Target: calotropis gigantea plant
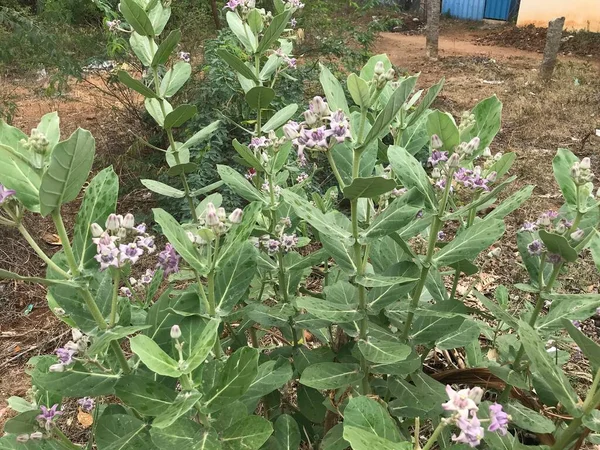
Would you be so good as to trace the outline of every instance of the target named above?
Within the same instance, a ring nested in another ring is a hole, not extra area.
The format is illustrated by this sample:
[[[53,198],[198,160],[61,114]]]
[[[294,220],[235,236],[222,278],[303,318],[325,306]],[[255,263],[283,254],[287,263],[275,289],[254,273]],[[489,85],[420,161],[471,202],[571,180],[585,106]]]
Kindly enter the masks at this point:
[[[32,389],[26,398],[11,397],[8,404],[20,414],[6,422],[1,448],[79,448],[61,430],[64,403],[71,397],[93,421],[86,446],[101,449],[160,449],[172,446],[193,449],[341,449],[525,448],[524,432],[536,433],[543,448],[566,449],[598,428],[596,408],[600,403],[598,374],[581,402],[561,369],[570,342],[560,332],[565,328],[597,371],[599,347],[577,329],[577,322],[594,314],[599,295],[561,295],[559,282],[569,265],[589,251],[600,266],[599,209],[589,160],[560,149],[554,161],[555,176],[566,201],[564,208],[525,225],[516,237],[530,282],[513,286],[533,298],[534,306],[517,315],[510,309],[513,290],[498,286],[494,302],[473,287],[458,290],[460,278],[477,274],[500,253],[505,217],[525,202],[534,188],[529,185],[501,199],[500,193],[516,179],[507,175],[516,155],[493,153],[488,149],[500,126],[501,103],[494,97],[482,101],[457,124],[452,116],[430,108],[443,83],[415,93],[417,77],[397,78],[385,55],[374,56],[358,74],[350,74],[346,83],[352,102],[344,96],[343,85],[323,66],[320,78],[324,95],[312,99],[300,122],[290,122],[298,107],[293,104],[273,114],[270,108],[275,78],[290,66],[282,36],[296,4],[275,4],[280,13],[272,18],[249,3],[229,2],[227,17],[248,61],[221,55],[237,72],[255,121],[246,143],[231,143],[249,168],[245,176],[228,166],[218,166],[222,181],[249,203],[244,210],[224,211],[219,193],[192,192],[184,186],[191,143],[175,142],[168,103],[159,87],[173,79],[178,63],[166,70],[177,44],[152,45],[168,9],[164,4],[127,1],[120,5],[126,22],[117,27],[132,32],[133,45],[148,42],[147,81],[120,76],[149,100],[145,104],[169,138],[167,162],[185,189],[143,182],[160,194],[189,199],[193,220],[182,225],[163,209],[154,210],[155,219],[168,243],[160,252],[151,233],[130,214],[117,215],[118,179],[110,167],[96,174],[86,188],[72,234],[65,228],[60,206],[76,198],[88,176],[94,156],[93,138],[83,129],[61,142],[57,114],[46,115],[31,136],[0,122],[0,225],[17,228],[48,267],[46,278],[31,278],[1,269],[0,277],[48,285],[48,302],[57,316],[73,327],[72,339],[52,355],[31,359]],[[50,259],[27,230],[23,218],[25,212],[53,217],[63,248]],[[432,373],[424,365],[430,352],[454,350],[464,351],[466,368],[478,377],[452,378],[453,372]],[[309,180],[323,152],[338,183],[324,194],[305,191]],[[553,421],[531,408],[545,405],[558,409]],[[159,65],[151,64],[161,47],[171,48]],[[313,272],[321,280],[322,290],[308,280]],[[210,127],[196,135],[196,142],[210,134]],[[477,299],[486,311],[464,301]]]

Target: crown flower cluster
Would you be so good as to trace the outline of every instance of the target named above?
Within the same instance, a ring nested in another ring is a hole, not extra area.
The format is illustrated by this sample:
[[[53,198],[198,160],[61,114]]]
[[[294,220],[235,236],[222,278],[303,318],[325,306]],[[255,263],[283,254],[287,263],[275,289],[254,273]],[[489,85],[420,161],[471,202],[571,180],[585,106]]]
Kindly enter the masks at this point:
[[[94,258],[99,262],[101,271],[111,267],[119,268],[128,263],[135,264],[145,252],[149,254],[153,253],[156,249],[154,237],[146,233],[146,225],[143,223],[135,225],[135,217],[130,213],[124,216],[115,214],[110,214],[106,221],[105,230],[95,222],[91,226],[92,240],[97,246],[97,253]]]
[[[287,139],[292,141],[297,151],[298,160],[302,165],[306,164],[306,159],[304,151],[307,150],[327,152],[335,145],[351,139],[350,124],[348,119],[341,109],[333,113],[330,109],[326,101],[320,96],[315,96],[309,104],[309,109],[304,112],[304,121],[300,123],[292,121],[288,122],[283,128],[284,135]]]
[[[479,445],[484,436],[485,430],[482,424],[484,421],[478,418],[479,405],[482,399],[484,391],[478,387],[468,389],[454,390],[450,385],[446,385],[446,390],[449,400],[441,405],[444,410],[452,413],[451,417],[444,419],[446,424],[453,424],[459,428],[459,433],[452,436],[454,442],[466,444],[474,448]],[[489,425],[487,429],[490,432],[497,432],[502,435],[506,435],[508,425],[510,418],[503,410],[502,405],[495,403],[489,406]]]

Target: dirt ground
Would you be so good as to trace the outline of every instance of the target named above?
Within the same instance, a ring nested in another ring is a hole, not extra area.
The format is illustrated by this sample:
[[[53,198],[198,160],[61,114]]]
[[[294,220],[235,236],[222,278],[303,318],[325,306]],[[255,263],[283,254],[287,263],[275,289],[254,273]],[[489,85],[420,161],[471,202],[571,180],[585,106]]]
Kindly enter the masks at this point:
[[[536,184],[534,195],[527,205],[507,218],[507,234],[502,244],[503,259],[486,270],[483,289],[502,283],[512,283],[522,279],[524,273],[513,261],[516,253],[515,232],[523,221],[534,219],[540,212],[560,206],[557,186],[553,179],[551,161],[558,147],[570,148],[579,157],[590,156],[595,173],[600,173],[600,139],[595,133],[600,127],[600,61],[596,58],[569,55],[560,57],[554,80],[546,86],[537,80],[537,69],[542,58],[537,50],[497,46],[498,39],[484,36],[498,36],[499,30],[473,30],[472,25],[461,25],[447,30],[440,39],[440,59],[434,63],[425,58],[425,37],[416,34],[382,33],[374,48],[375,53],[387,53],[394,64],[409,73],[421,72],[419,87],[425,88],[445,77],[445,86],[434,106],[452,113],[455,117],[490,95],[497,95],[504,104],[502,129],[491,147],[493,152],[517,152],[518,158],[511,172],[519,177],[511,189],[515,190],[526,184]],[[27,359],[37,354],[49,353],[66,339],[67,328],[61,325],[47,309],[43,288],[0,282],[0,427],[9,395],[24,395],[28,387],[23,367]],[[85,84],[76,85],[66,98],[46,99],[36,94],[37,83],[10,80],[18,94],[18,111],[14,123],[28,133],[43,113],[59,110],[64,135],[68,135],[78,126],[90,129],[97,139],[98,167],[117,162],[134,140],[128,131],[132,126],[114,99],[99,93]],[[15,233],[3,229],[0,235],[0,267],[32,275],[41,273],[44,269],[35,256]],[[581,276],[565,282],[564,286],[576,292],[599,292],[600,283],[588,266],[580,268]],[[43,248],[49,252],[56,248],[44,241],[51,242],[52,226],[47,221],[36,222],[28,219]],[[591,320],[588,332],[597,339],[597,329]],[[33,305],[32,313],[24,314],[27,305]]]

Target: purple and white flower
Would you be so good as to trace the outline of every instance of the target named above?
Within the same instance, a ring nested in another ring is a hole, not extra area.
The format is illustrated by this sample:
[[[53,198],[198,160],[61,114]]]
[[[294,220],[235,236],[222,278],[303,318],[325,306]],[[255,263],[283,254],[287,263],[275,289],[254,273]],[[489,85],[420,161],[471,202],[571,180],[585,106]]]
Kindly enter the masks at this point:
[[[454,435],[452,437],[452,441],[467,444],[474,448],[479,445],[484,436],[484,429],[476,415],[476,411],[471,411],[471,418],[461,416],[457,422],[460,432],[458,436]]]
[[[173,246],[169,243],[167,243],[164,250],[159,253],[158,258],[158,262],[156,267],[163,269],[164,273],[164,277],[167,278],[170,274],[179,272],[179,262],[181,257],[178,255]]]
[[[544,246],[542,242],[538,239],[537,239],[528,244],[527,247],[528,253],[533,256],[540,256],[544,250]]]
[[[11,189],[6,188],[5,186],[0,183],[0,205],[3,205],[4,203],[9,201],[16,193],[16,191]]]
[[[502,405],[496,403],[489,406],[489,411],[491,422],[488,428],[488,431],[493,432],[497,432],[503,436],[507,434],[507,428],[509,420],[509,416],[503,410]]]
[[[537,223],[535,222],[531,222],[525,221],[519,231],[522,231],[533,232],[537,230]]]
[[[436,167],[439,163],[444,162],[448,160],[448,152],[436,150],[435,150],[433,151],[432,151],[431,155],[428,159],[428,164],[432,167]]]
[[[53,420],[58,416],[63,415],[63,411],[58,411],[57,409],[59,405],[55,403],[50,409],[43,405],[40,405],[41,414],[36,417],[41,427],[42,426],[47,430],[51,428],[53,424]]]
[[[89,397],[84,397],[80,399],[77,402],[83,411],[87,412],[91,412],[95,406],[95,401],[93,398]]]

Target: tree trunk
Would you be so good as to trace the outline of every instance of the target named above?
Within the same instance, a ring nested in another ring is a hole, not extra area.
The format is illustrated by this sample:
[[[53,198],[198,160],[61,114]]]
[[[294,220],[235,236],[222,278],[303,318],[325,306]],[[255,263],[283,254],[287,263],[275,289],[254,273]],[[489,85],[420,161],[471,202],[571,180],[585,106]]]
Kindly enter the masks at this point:
[[[425,23],[427,19],[427,14],[428,0],[419,0],[418,3],[418,16],[421,21],[421,22]]]
[[[211,6],[213,18],[216,30],[221,30],[221,26],[219,16],[219,11],[217,5],[216,0],[211,0]]]
[[[550,80],[553,74],[557,59],[557,55],[560,48],[563,27],[565,22],[565,17],[560,17],[549,22],[543,60],[541,64],[539,74],[541,79],[545,81]]]
[[[427,29],[426,42],[427,56],[432,60],[437,60],[438,58],[439,25],[440,17],[440,8],[441,10],[440,0],[428,0],[427,17]]]

